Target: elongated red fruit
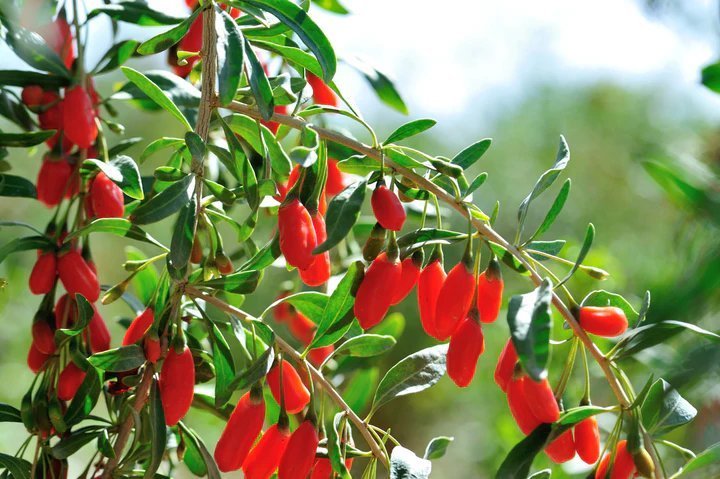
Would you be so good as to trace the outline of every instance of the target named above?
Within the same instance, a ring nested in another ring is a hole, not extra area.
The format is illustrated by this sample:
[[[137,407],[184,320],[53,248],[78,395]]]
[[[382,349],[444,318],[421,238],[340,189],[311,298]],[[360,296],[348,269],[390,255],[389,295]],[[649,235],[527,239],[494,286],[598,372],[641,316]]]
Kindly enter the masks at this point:
[[[504,286],[500,268],[498,262],[493,258],[486,271],[480,274],[478,278],[477,289],[477,305],[480,321],[484,323],[493,323],[498,317],[502,302],[502,297]]]
[[[509,382],[507,390],[507,398],[510,411],[519,427],[524,434],[528,434],[542,423],[533,413],[524,392],[523,383],[528,379],[524,377],[514,378]]]
[[[460,387],[466,387],[471,383],[475,373],[478,360],[484,349],[484,339],[481,326],[471,312],[471,315],[462,321],[451,338],[447,353],[447,370],[448,374],[455,384]]]
[[[308,354],[308,358],[311,364],[313,364],[316,368],[323,364],[328,357],[333,353],[334,349],[334,345],[329,345],[323,347],[315,348],[311,349]]]
[[[38,258],[31,272],[29,280],[29,288],[32,293],[37,295],[46,294],[51,291],[54,286],[57,274],[57,260],[54,253],[43,253]]]
[[[172,347],[164,360],[159,377],[159,388],[165,417],[165,421],[168,426],[172,426],[176,424],[185,416],[191,405],[194,395],[195,371],[193,359],[190,349],[186,347],[179,355]]]
[[[28,366],[33,373],[38,373],[43,367],[45,363],[49,357],[49,355],[44,353],[39,350],[33,341],[30,346],[28,354],[27,361]]]
[[[119,218],[124,216],[124,198],[122,190],[111,180],[103,172],[99,172],[94,178],[90,186],[88,200],[92,209],[94,216],[98,218]]]
[[[334,159],[328,159],[327,165],[328,173],[326,184],[326,191],[329,196],[334,196],[341,192],[348,184],[346,176],[338,167],[338,161]]]
[[[93,304],[94,314],[89,323],[88,327],[90,344],[92,352],[97,353],[110,349],[111,335],[104,320]]]
[[[316,428],[312,421],[308,420],[304,420],[292,435],[289,441],[280,463],[278,470],[278,479],[306,479],[312,468],[315,461],[316,450],[319,442],[319,439]]]
[[[507,392],[508,384],[512,379],[515,367],[518,361],[518,357],[514,346],[511,339],[508,339],[498,359],[497,365],[495,370],[494,377],[496,384],[500,387],[502,391]]]
[[[76,320],[78,314],[76,302],[67,294],[63,294],[58,300],[54,308],[55,320],[55,325],[56,329],[63,328],[67,328],[72,326]]]
[[[575,455],[575,445],[573,439],[572,430],[569,429],[564,432],[545,447],[545,452],[553,462],[560,464],[572,460]]]
[[[317,239],[311,216],[303,204],[297,198],[279,207],[278,223],[280,242],[280,248],[288,264],[302,270],[310,267],[315,259],[312,252],[317,245]]]
[[[37,111],[38,108],[42,106],[43,98],[43,88],[37,85],[28,85],[23,88],[21,94],[21,100],[27,107],[33,111]]]
[[[402,301],[407,297],[418,282],[420,276],[422,263],[422,253],[416,255],[414,254],[401,262],[401,274],[399,282],[396,287],[391,302],[392,305],[396,305]]]
[[[291,305],[287,302],[282,302],[273,308],[273,316],[275,320],[280,323],[284,322],[288,322],[292,319],[292,315],[295,314],[293,309]],[[276,301],[288,296],[290,292],[282,292],[276,299]]]
[[[628,320],[623,310],[617,307],[604,307],[586,306],[580,308],[579,319],[580,326],[589,333],[600,336],[607,337],[614,337],[624,333],[628,327]]]
[[[318,458],[315,463],[313,467],[312,473],[309,479],[333,479],[333,472],[332,465],[329,459],[325,458]],[[349,471],[352,467],[352,458],[345,459],[345,466]]]
[[[534,381],[530,377],[526,377],[523,383],[524,392],[533,414],[543,423],[552,423],[558,420],[560,415],[559,407],[552,390],[547,379],[544,379],[538,382]]]
[[[406,219],[406,213],[397,195],[386,186],[383,184],[376,186],[371,198],[371,204],[374,215],[380,225],[389,230],[400,231],[402,228]]]
[[[466,266],[464,262],[460,262],[449,272],[439,293],[436,305],[435,316],[435,327],[438,338],[443,341],[450,337],[457,327],[460,321],[466,317],[472,305],[475,288],[475,279],[471,269]]]
[[[38,173],[37,182],[37,199],[48,207],[53,207],[59,204],[62,200],[72,174],[72,168],[68,162],[61,158],[50,155],[46,155],[43,159],[41,167]]]
[[[98,131],[95,119],[95,111],[92,99],[86,89],[80,86],[75,86],[65,91],[63,106],[63,123],[64,133],[68,139],[79,147],[85,149],[90,148],[94,143],[97,137]]]
[[[282,376],[284,400],[286,409],[289,414],[295,414],[301,411],[306,407],[310,400],[310,394],[297,371],[288,361],[283,360],[282,365]],[[280,367],[277,365],[271,369],[267,375],[267,382],[275,400],[280,404]]]
[[[182,51],[193,52],[199,52],[202,46],[203,26],[202,16],[199,16],[194,20],[185,36],[180,41],[177,49]],[[172,58],[170,62],[174,63],[173,68],[176,75],[184,78],[188,76],[192,70],[193,66],[199,61],[199,56],[194,56],[187,59],[187,63],[184,65],[177,65],[177,58]]]
[[[146,308],[143,312],[136,317],[130,324],[123,338],[122,345],[125,346],[137,343],[147,332],[154,322],[154,313],[152,308]]]
[[[63,401],[68,401],[73,398],[85,377],[86,373],[71,361],[63,370],[58,378],[57,393],[58,398]]]
[[[34,321],[31,330],[33,340],[33,344],[36,349],[46,355],[54,354],[56,347],[54,340],[54,330],[46,320],[41,318]]]
[[[581,459],[588,464],[594,464],[598,460],[600,453],[600,436],[597,421],[595,417],[590,417],[583,420],[574,426],[574,439],[576,451]]]
[[[426,333],[433,337],[438,338],[435,323],[435,314],[438,297],[443,284],[446,278],[446,274],[440,259],[434,259],[422,271],[418,280],[418,294],[417,292],[419,314],[422,326]]]
[[[309,268],[300,270],[300,276],[302,281],[309,286],[319,286],[327,282],[331,275],[330,252],[326,251],[315,256],[312,263]],[[317,245],[322,244],[327,238],[326,226],[324,217],[317,211],[312,217],[312,222],[315,233]]]
[[[627,440],[621,440],[616,446],[614,460],[609,477],[608,474],[608,469],[611,457],[611,454],[606,454],[600,463],[596,471],[595,479],[605,479],[608,477],[612,479],[630,479],[635,474],[635,465],[632,456],[627,449]]]
[[[354,305],[354,313],[361,327],[366,330],[378,324],[384,317],[390,307],[393,293],[400,279],[401,273],[401,266],[399,261],[389,259],[385,253],[381,253],[371,264],[367,270],[357,292]]]
[[[82,294],[89,302],[93,303],[98,300],[100,292],[100,286],[96,275],[82,256],[78,250],[72,250],[59,257],[57,267],[60,279],[67,292],[72,296],[76,294]]]
[[[315,323],[300,312],[295,311],[290,318],[288,325],[289,330],[296,339],[306,345],[312,341],[316,327]]]
[[[250,391],[240,398],[223,431],[215,449],[214,457],[219,468],[222,472],[228,472],[240,469],[257,437],[261,431],[265,416],[265,404],[262,398],[262,394]]]
[[[336,107],[337,105],[337,99],[334,92],[330,88],[322,79],[310,72],[306,70],[306,78],[313,91],[313,99],[316,104],[326,105]]]
[[[269,479],[277,469],[289,441],[291,434],[289,428],[276,424],[268,428],[257,443],[248,454],[242,466],[243,472],[246,479]]]

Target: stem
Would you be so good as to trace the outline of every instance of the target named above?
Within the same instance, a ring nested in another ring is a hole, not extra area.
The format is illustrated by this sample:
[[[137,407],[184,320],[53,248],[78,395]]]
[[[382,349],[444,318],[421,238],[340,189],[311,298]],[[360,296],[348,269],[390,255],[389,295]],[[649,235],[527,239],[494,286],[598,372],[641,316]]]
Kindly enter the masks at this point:
[[[316,369],[310,364],[306,363],[307,369],[312,378],[314,383],[318,384],[336,404],[348,417],[358,429],[376,457],[387,467],[388,463],[387,457],[379,447],[370,430],[368,425],[349,407],[342,397],[320,371]],[[202,299],[223,311],[244,320],[258,320],[255,317],[217,298],[199,290],[190,285],[186,285],[185,289],[185,293],[193,297]],[[296,362],[304,361],[301,355],[293,347],[281,338],[276,336],[275,341],[278,347],[286,354]]]

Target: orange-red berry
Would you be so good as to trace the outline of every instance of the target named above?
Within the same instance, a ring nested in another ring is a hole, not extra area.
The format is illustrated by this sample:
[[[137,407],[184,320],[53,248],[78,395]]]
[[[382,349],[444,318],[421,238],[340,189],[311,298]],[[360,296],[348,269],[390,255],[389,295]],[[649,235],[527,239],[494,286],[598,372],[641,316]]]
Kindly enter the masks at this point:
[[[366,330],[381,322],[390,307],[393,293],[401,277],[401,266],[399,261],[389,259],[385,253],[381,253],[371,264],[367,270],[355,296],[354,311],[355,315],[362,328]]]
[[[617,307],[604,307],[586,306],[580,308],[579,317],[579,323],[582,328],[589,333],[600,336],[607,337],[614,337],[624,333],[628,327],[628,320],[623,310]]]
[[[241,397],[231,415],[223,431],[215,449],[214,457],[219,469],[223,472],[228,472],[240,469],[257,437],[261,431],[265,416],[265,405],[261,394],[256,396],[251,390]]]
[[[435,313],[435,328],[438,339],[447,340],[453,333],[462,319],[466,317],[472,305],[475,289],[475,279],[472,271],[464,262],[460,262],[449,272],[438,295]]]
[[[185,415],[191,406],[194,394],[195,374],[194,362],[190,349],[186,347],[179,355],[174,349],[170,349],[164,361],[159,377],[159,388],[165,417],[165,421],[168,426],[172,426],[178,423]]]
[[[475,373],[478,360],[484,349],[484,339],[481,326],[473,315],[463,319],[451,338],[447,353],[447,372],[449,376],[458,387],[466,387],[471,383]]]
[[[283,396],[285,407],[288,413],[295,414],[301,411],[306,407],[310,400],[310,393],[306,387],[296,369],[288,361],[282,360],[282,376]],[[273,396],[279,404],[281,397],[280,390],[280,365],[275,365],[268,373],[266,379]]]

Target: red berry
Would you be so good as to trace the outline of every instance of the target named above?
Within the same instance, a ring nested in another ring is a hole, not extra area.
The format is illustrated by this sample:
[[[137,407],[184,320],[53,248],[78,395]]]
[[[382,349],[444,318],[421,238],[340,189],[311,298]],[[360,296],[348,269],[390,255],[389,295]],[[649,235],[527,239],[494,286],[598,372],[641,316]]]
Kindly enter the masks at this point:
[[[433,337],[438,338],[435,323],[435,314],[438,297],[446,276],[441,260],[437,259],[431,261],[422,271],[418,280],[418,291],[417,295],[418,301],[418,307],[421,323],[426,333]]]
[[[386,186],[382,184],[375,188],[371,198],[371,204],[374,215],[380,225],[386,229],[396,231],[401,230],[406,219],[406,213],[397,195]]]
[[[219,272],[224,275],[230,274],[234,272],[234,267],[232,261],[223,253],[219,253],[215,258],[215,262]]]
[[[182,38],[178,44],[177,49],[182,51],[191,52],[198,52],[202,49],[203,26],[202,16],[198,16],[192,23],[186,35]],[[188,62],[184,65],[177,65],[177,57],[170,60],[174,63],[173,68],[176,74],[177,75],[184,78],[188,76],[192,70],[194,65],[199,61],[199,56],[194,56],[186,59]]]
[[[58,16],[55,21],[38,29],[38,33],[43,37],[50,48],[58,54],[68,69],[71,69],[74,59],[74,55],[73,38],[70,26],[67,21],[63,16]]]
[[[144,349],[145,355],[147,360],[154,364],[160,359],[161,353],[161,349],[160,342],[157,340],[149,338],[146,338],[144,344]]]
[[[54,329],[43,319],[36,319],[33,323],[31,330],[33,340],[32,342],[35,348],[40,352],[46,355],[50,355],[54,353],[56,349],[56,346],[54,340]]]
[[[580,308],[579,319],[579,323],[582,328],[589,333],[600,336],[607,337],[614,337],[624,333],[628,327],[628,320],[623,310],[617,307],[604,307],[587,306]]]
[[[498,359],[498,362],[495,370],[494,377],[496,384],[500,387],[502,391],[507,392],[508,384],[512,379],[515,367],[518,361],[518,357],[514,346],[510,338],[505,345]]]
[[[309,286],[320,286],[327,282],[331,275],[330,253],[326,251],[318,255],[315,255],[312,263],[309,268],[300,270],[300,276],[303,282]],[[312,217],[312,222],[316,237],[317,244],[322,244],[327,238],[325,219],[318,211]]]
[[[280,248],[288,264],[302,270],[310,267],[314,261],[313,250],[317,245],[317,239],[311,216],[303,204],[297,198],[279,207],[278,222],[280,241]]]
[[[37,85],[29,85],[24,87],[21,93],[21,99],[24,104],[33,111],[43,105],[43,95],[44,91],[43,88]]]
[[[524,393],[530,407],[534,415],[543,423],[552,423],[558,420],[560,415],[559,407],[552,390],[547,379],[536,382],[527,376],[523,382]]]
[[[396,305],[405,299],[410,293],[417,283],[421,272],[421,260],[417,261],[420,256],[409,257],[402,261],[401,266],[401,275],[392,297],[391,304]]]
[[[31,272],[29,280],[29,288],[32,293],[37,295],[46,294],[51,291],[55,283],[57,275],[57,260],[54,253],[43,253],[38,258]]]
[[[275,320],[280,323],[285,322],[289,322],[294,314],[294,312],[290,304],[286,302],[282,302],[273,308],[273,316]],[[276,301],[281,299],[289,295],[288,291],[279,295],[276,299]]]
[[[390,260],[385,253],[381,253],[371,264],[367,270],[356,294],[354,306],[354,313],[361,327],[366,330],[381,322],[390,307],[393,292],[401,277],[401,266],[398,260]]]
[[[574,439],[576,451],[581,459],[588,464],[594,464],[598,460],[600,453],[600,436],[597,421],[595,417],[589,417],[578,423],[574,427]]]
[[[466,266],[464,262],[460,262],[449,272],[438,295],[435,313],[435,327],[437,335],[440,340],[445,340],[450,337],[457,327],[460,321],[466,317],[472,305],[475,288],[475,279],[471,269]]]
[[[319,438],[314,423],[309,420],[305,420],[292,435],[289,441],[280,463],[278,470],[278,479],[306,479],[312,468],[315,461],[316,450],[319,442]]]
[[[54,310],[55,318],[55,329],[71,327],[74,323],[78,314],[77,306],[74,300],[70,298],[69,294],[63,294],[56,303]]]
[[[509,407],[512,414],[519,427],[524,434],[528,434],[542,423],[534,414],[531,409],[524,391],[524,382],[528,380],[525,376],[511,379],[508,385],[507,392],[507,398]]]
[[[306,71],[306,78],[313,91],[313,99],[316,104],[332,106],[337,108],[337,99],[333,90],[320,78],[309,71]]]
[[[567,462],[573,459],[575,455],[575,445],[573,440],[572,431],[569,429],[564,432],[545,447],[545,452],[553,462],[560,464],[561,463]]]
[[[225,427],[215,449],[214,457],[219,468],[223,472],[228,472],[240,469],[257,437],[261,431],[265,415],[265,405],[261,394],[256,398],[252,391],[242,396],[238,402]]]
[[[154,312],[152,308],[146,308],[143,312],[136,317],[130,324],[123,338],[122,345],[125,346],[137,343],[145,335],[152,325],[154,321]]]
[[[66,90],[63,105],[63,122],[64,132],[68,139],[81,148],[86,149],[91,147],[94,143],[97,137],[98,131],[95,120],[96,116],[92,99],[86,90],[80,86],[76,86]]]
[[[334,345],[329,345],[323,347],[315,348],[311,349],[308,354],[308,358],[311,364],[313,364],[316,368],[323,364],[328,357],[333,353],[334,349]]]
[[[617,445],[615,451],[614,460],[609,477],[611,479],[630,479],[635,474],[635,465],[632,456],[627,449],[627,441],[622,439]],[[611,454],[606,454],[596,470],[595,479],[606,479],[608,476],[608,470]]]
[[[58,379],[57,392],[58,398],[63,401],[69,401],[73,398],[84,379],[86,374],[83,370],[78,367],[75,363],[71,362],[63,369]]]
[[[37,183],[37,198],[48,207],[54,207],[60,203],[64,194],[68,188],[68,183],[72,175],[72,168],[70,164],[62,158],[58,158],[47,155],[43,158],[41,167],[38,174]]]
[[[484,323],[492,323],[497,319],[501,307],[503,288],[504,286],[499,267],[495,259],[488,269],[479,275],[477,286],[477,305],[480,321]]]
[[[339,169],[337,160],[333,159],[328,159],[327,165],[328,173],[326,184],[326,191],[329,196],[334,196],[341,192],[347,185],[346,175]]]
[[[29,367],[33,373],[38,373],[43,367],[46,361],[49,357],[49,355],[42,352],[38,349],[33,341],[30,346],[28,354],[27,361]]]
[[[257,443],[248,454],[242,466],[245,479],[269,479],[277,469],[290,438],[290,430],[286,427],[280,427],[277,423],[268,428]]]
[[[471,382],[474,376],[478,360],[484,349],[484,339],[481,327],[477,320],[472,315],[462,321],[451,338],[447,353],[447,370],[448,374],[455,384],[460,387],[467,387]]]
[[[310,394],[297,371],[288,361],[283,360],[282,365],[282,373],[283,397],[286,409],[289,414],[295,414],[300,412],[306,407],[310,400]],[[275,365],[268,373],[266,379],[273,396],[279,404],[281,397],[280,390],[280,369],[279,365]]]
[[[165,417],[165,421],[168,426],[172,426],[176,424],[185,416],[191,405],[194,395],[195,371],[193,358],[190,349],[186,347],[179,355],[174,349],[170,349],[164,361],[159,377],[159,388]]]
[[[93,303],[98,300],[100,292],[98,280],[96,275],[79,252],[75,250],[72,250],[59,257],[57,266],[60,279],[68,293],[72,296],[76,294],[82,294],[89,302]]]
[[[111,335],[104,320],[100,315],[93,304],[94,314],[90,321],[88,326],[90,346],[93,353],[101,352],[110,349]]]
[[[122,190],[102,172],[99,172],[94,178],[90,184],[88,198],[93,214],[98,218],[121,218],[124,214],[124,198]]]
[[[301,313],[297,312],[291,316],[288,326],[293,336],[299,341],[304,344],[309,344],[313,338],[316,326],[314,322]]]
[[[261,123],[267,127],[273,134],[277,134],[280,124],[274,121],[269,121],[261,120]],[[278,105],[274,107],[274,112],[278,114],[287,114],[287,105]],[[279,201],[285,200],[283,194],[282,197]]]

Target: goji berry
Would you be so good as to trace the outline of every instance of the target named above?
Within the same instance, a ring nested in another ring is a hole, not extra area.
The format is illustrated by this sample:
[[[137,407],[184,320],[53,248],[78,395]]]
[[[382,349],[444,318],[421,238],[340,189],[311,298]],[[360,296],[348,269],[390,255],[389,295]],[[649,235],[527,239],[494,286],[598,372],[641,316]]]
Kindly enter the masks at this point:
[[[98,218],[121,218],[124,214],[124,198],[122,190],[103,172],[99,172],[92,181],[89,188],[88,199],[93,215]]]
[[[96,275],[82,256],[77,250],[72,250],[59,257],[57,266],[60,279],[67,292],[72,296],[76,294],[82,294],[89,302],[93,303],[98,300],[100,292],[100,286]]]
[[[594,464],[598,460],[600,453],[600,436],[597,421],[595,417],[590,417],[581,421],[574,426],[574,439],[576,451],[581,459],[588,464]]]
[[[69,181],[72,175],[72,168],[69,163],[62,158],[46,155],[43,159],[37,178],[37,199],[48,207],[53,207],[58,205],[61,201],[68,186]]]
[[[341,192],[347,185],[347,179],[345,174],[338,168],[338,160],[332,158],[327,160],[327,170],[326,191],[329,196],[334,196]]]
[[[422,261],[422,250],[417,250],[412,256],[407,258],[401,262],[401,274],[399,282],[396,287],[391,302],[392,305],[396,305],[402,301],[407,297],[418,282],[421,273]]]
[[[306,79],[310,85],[313,91],[313,99],[316,104],[332,106],[337,108],[337,99],[333,90],[320,78],[309,71],[306,71]]]
[[[545,447],[545,452],[552,461],[559,464],[569,461],[575,456],[575,445],[573,439],[572,430],[569,429],[562,433]]]
[[[267,127],[273,134],[277,134],[280,124],[274,121],[269,121],[261,120],[261,123]],[[274,107],[274,113],[284,115],[288,113],[287,105],[278,105]],[[284,195],[280,200],[280,201],[284,200]]]
[[[406,213],[402,204],[396,194],[383,184],[379,184],[374,190],[371,199],[371,204],[374,215],[378,222],[386,229],[399,232],[402,228],[406,219]]]
[[[145,335],[152,325],[154,321],[154,312],[152,308],[147,308],[131,322],[126,331],[122,341],[122,345],[125,346],[137,343]]]
[[[54,331],[53,329],[44,318],[40,317],[33,322],[31,330],[33,340],[32,343],[37,350],[46,355],[50,355],[54,353],[56,349],[54,338]]]
[[[317,245],[317,239],[311,216],[303,204],[296,198],[291,201],[282,205],[279,210],[278,217],[278,223],[280,242],[280,248],[288,264],[302,270],[310,267],[314,260],[312,252]]]
[[[278,470],[278,479],[306,479],[312,468],[315,461],[316,450],[319,442],[319,439],[315,425],[312,421],[306,419],[300,425],[297,430],[293,432],[282,457]]]
[[[288,413],[295,414],[301,411],[306,407],[310,400],[310,394],[297,371],[288,361],[282,360],[282,378],[283,396],[285,407]],[[268,373],[266,379],[273,396],[279,404],[281,397],[280,390],[280,366],[276,364]]]
[[[478,322],[476,316],[472,314],[462,321],[452,336],[449,345],[447,353],[447,372],[449,376],[458,387],[467,387],[471,382],[474,376],[476,369],[478,360],[484,349],[484,339],[481,326]]]
[[[29,280],[29,288],[32,293],[37,295],[49,293],[55,284],[57,275],[57,259],[54,253],[44,253],[39,256],[31,272]]]
[[[322,347],[316,348],[311,349],[308,354],[308,358],[311,364],[318,367],[323,364],[328,357],[333,353],[334,349],[334,345],[330,345]]]
[[[159,376],[159,388],[165,417],[165,421],[168,426],[172,426],[176,424],[185,416],[191,405],[194,395],[195,371],[193,358],[190,349],[186,347],[181,353],[177,353],[174,349],[170,349],[163,363]]]
[[[309,344],[313,338],[316,326],[314,322],[301,313],[296,311],[291,317],[289,322],[288,327],[292,335],[303,344]]]
[[[543,379],[540,381],[534,381],[531,377],[526,377],[523,383],[524,392],[530,407],[534,415],[543,423],[552,423],[558,420],[560,415],[559,406],[547,379]]]
[[[315,256],[310,267],[306,269],[300,269],[300,278],[307,286],[319,286],[327,282],[331,275],[330,253],[326,251]],[[317,244],[322,244],[327,238],[325,219],[318,211],[312,217],[312,222],[316,237]]]
[[[446,278],[446,274],[442,264],[442,260],[438,258],[431,261],[422,271],[418,280],[418,291],[417,295],[419,315],[423,328],[427,334],[438,339],[435,322],[435,314],[439,293]]]
[[[366,330],[378,324],[384,317],[390,307],[393,293],[400,279],[401,273],[401,266],[398,260],[388,258],[387,253],[381,253],[369,266],[355,296],[354,313],[361,327]]]
[[[609,476],[608,475],[608,469],[610,465],[610,460],[612,456],[610,454],[606,454],[598,466],[595,475],[595,479],[605,479],[609,477],[611,479],[630,479],[635,474],[635,465],[632,456],[627,449],[627,440],[621,440],[616,447],[614,456],[614,460]]]
[[[97,125],[95,121],[95,111],[92,99],[84,87],[76,86],[65,91],[65,96],[63,102],[63,123],[64,133],[71,142],[83,149],[90,148],[94,143],[97,137],[98,132]]]
[[[177,50],[189,52],[198,52],[202,49],[203,23],[202,16],[199,16],[194,20],[185,36],[180,41],[177,47]],[[177,65],[177,57],[171,59],[171,63],[173,63],[173,69],[176,75],[184,78],[188,76],[192,70],[194,65],[199,61],[199,56],[194,56],[186,59],[187,63],[184,65]]]
[[[461,320],[466,317],[472,305],[475,289],[475,279],[472,271],[464,262],[460,262],[449,272],[438,295],[435,313],[435,330],[439,339],[444,341],[452,335]]]
[[[110,347],[111,338],[110,333],[104,320],[93,304],[94,313],[88,325],[89,335],[89,341],[92,352],[96,353],[108,350]]]
[[[77,306],[74,300],[70,296],[69,294],[63,294],[58,300],[54,308],[55,320],[55,329],[71,327],[75,323],[78,313]]]
[[[38,373],[43,367],[50,355],[44,353],[39,350],[33,341],[30,346],[28,353],[27,359],[27,363],[30,369],[34,373]]]
[[[495,370],[494,377],[495,382],[500,387],[502,391],[507,392],[508,384],[512,379],[515,367],[518,361],[518,356],[511,338],[506,343],[498,359],[497,365]]]
[[[228,472],[240,469],[257,437],[261,431],[265,416],[265,405],[261,393],[251,390],[240,398],[223,431],[215,449],[214,457],[219,468],[222,472]]]
[[[281,458],[287,446],[291,435],[288,427],[274,424],[264,432],[261,438],[251,450],[244,461],[242,467],[244,475],[246,479],[269,479],[278,468]]]
[[[617,307],[605,307],[585,306],[580,308],[579,317],[579,323],[582,328],[589,333],[600,336],[607,337],[615,337],[625,332],[628,327],[628,320],[623,310]]]
[[[71,362],[65,366],[58,379],[57,392],[58,398],[63,401],[68,401],[73,398],[83,381],[86,375],[85,371],[81,370],[75,363]]]
[[[228,256],[223,253],[218,253],[215,258],[216,265],[220,273],[224,275],[230,274],[234,271],[234,267],[232,262]]]
[[[273,316],[275,320],[280,323],[285,322],[289,322],[292,318],[295,313],[291,305],[287,302],[283,301],[274,307],[273,312]],[[276,301],[284,298],[288,296],[290,292],[282,292],[276,299]]]
[[[21,95],[21,99],[24,105],[26,105],[30,110],[35,111],[43,105],[43,95],[44,91],[43,88],[37,85],[28,85],[22,89]]]
[[[524,434],[528,434],[542,423],[534,414],[531,409],[524,391],[524,382],[529,379],[523,376],[509,380],[507,391],[507,400],[511,413],[519,427]]]
[[[204,254],[202,245],[197,235],[194,238],[192,247],[191,251],[190,262],[194,264],[199,264],[203,261]]]
[[[501,306],[504,285],[499,264],[495,258],[493,258],[485,271],[479,275],[477,287],[477,305],[480,321],[484,323],[492,323],[497,319]]]

